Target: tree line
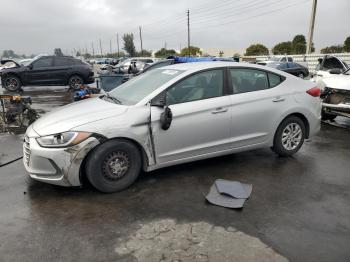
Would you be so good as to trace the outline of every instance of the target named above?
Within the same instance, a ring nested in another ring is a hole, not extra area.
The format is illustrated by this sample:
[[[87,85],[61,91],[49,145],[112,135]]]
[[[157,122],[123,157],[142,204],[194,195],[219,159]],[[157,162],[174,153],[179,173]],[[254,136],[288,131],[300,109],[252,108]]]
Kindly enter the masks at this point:
[[[108,57],[113,58],[129,56],[132,57],[148,57],[152,56],[152,51],[146,50],[137,51],[134,42],[134,35],[131,33],[127,33],[122,36],[123,44],[123,50],[119,52],[93,55],[91,53],[78,51],[76,52],[75,56],[84,56],[84,59]],[[273,47],[271,51],[275,55],[306,54],[306,39],[304,35],[298,34],[290,41],[280,42]],[[203,54],[200,48],[195,46],[190,46],[190,49],[187,47],[181,49],[179,53],[172,49],[162,48],[154,53],[155,57],[164,58],[171,56],[207,56]],[[332,45],[321,49],[321,53],[325,54],[328,53],[335,53],[350,52],[350,36],[347,37],[342,45]],[[249,45],[244,55],[249,56],[269,55],[269,49],[264,45],[260,43]],[[16,54],[13,50],[4,50],[1,57],[10,58],[32,58],[36,55],[29,56]],[[56,48],[54,52],[57,55],[63,55],[63,54],[60,48]],[[220,51],[220,56],[222,56],[224,52]],[[312,44],[312,53],[315,50]]]
[[[291,41],[281,42],[275,45],[271,50],[274,55],[282,55],[301,54],[305,54],[306,52],[307,45],[305,36],[300,34],[295,36]],[[320,49],[322,54],[331,53],[335,53],[350,52],[350,36],[345,39],[345,40],[343,45],[334,45]],[[262,44],[258,43],[249,46],[246,50],[245,56],[269,55],[269,51],[267,47]],[[314,52],[314,46],[312,43],[312,52]]]

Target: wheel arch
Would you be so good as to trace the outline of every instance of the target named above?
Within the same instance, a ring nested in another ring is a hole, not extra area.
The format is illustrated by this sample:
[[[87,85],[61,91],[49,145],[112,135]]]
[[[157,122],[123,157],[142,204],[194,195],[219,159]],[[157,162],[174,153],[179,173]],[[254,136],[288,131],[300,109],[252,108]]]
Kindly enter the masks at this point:
[[[14,76],[18,78],[19,78],[20,82],[21,80],[22,85],[24,84],[23,79],[21,75],[22,74],[20,74],[16,72],[7,72],[9,73],[5,73],[1,75],[1,78],[2,80],[9,76]]]
[[[104,139],[97,145],[90,150],[89,151],[84,158],[79,168],[79,176],[81,183],[82,184],[86,184],[87,180],[85,170],[86,161],[89,155],[91,155],[97,147],[109,141],[116,140],[122,140],[126,141],[135,145],[139,152],[141,157],[142,163],[142,169],[146,171],[146,167],[149,165],[149,161],[148,156],[145,149],[139,142],[134,139],[127,137],[116,137],[112,138],[108,138]]]
[[[284,117],[281,122],[280,122],[278,126],[280,126],[283,121],[288,118],[292,116],[298,117],[299,118],[303,121],[305,128],[306,131],[305,138],[309,138],[310,130],[310,125],[308,120],[305,116],[305,115],[299,112],[294,112],[296,113],[291,113]]]

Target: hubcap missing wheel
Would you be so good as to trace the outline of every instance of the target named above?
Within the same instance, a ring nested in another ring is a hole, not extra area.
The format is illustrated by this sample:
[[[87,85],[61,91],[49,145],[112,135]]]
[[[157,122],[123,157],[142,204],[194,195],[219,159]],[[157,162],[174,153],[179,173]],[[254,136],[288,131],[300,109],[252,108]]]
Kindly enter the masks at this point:
[[[102,173],[104,178],[109,181],[115,181],[120,179],[125,176],[125,175],[129,169],[130,165],[130,161],[128,156],[125,152],[117,151],[118,152],[113,152],[107,155],[103,163],[102,168]]]

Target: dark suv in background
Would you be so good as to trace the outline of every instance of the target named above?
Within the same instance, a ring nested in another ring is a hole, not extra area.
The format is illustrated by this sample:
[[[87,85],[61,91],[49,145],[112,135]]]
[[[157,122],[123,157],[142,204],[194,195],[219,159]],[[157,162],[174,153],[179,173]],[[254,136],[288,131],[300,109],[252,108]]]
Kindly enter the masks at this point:
[[[94,82],[93,73],[91,66],[81,60],[66,56],[42,56],[25,65],[21,65],[13,61],[16,66],[9,68],[5,68],[0,71],[2,86],[6,89],[13,92],[20,90],[22,86],[39,85],[68,85],[72,88],[80,84],[88,84]],[[2,63],[8,62],[10,60],[4,60]]]

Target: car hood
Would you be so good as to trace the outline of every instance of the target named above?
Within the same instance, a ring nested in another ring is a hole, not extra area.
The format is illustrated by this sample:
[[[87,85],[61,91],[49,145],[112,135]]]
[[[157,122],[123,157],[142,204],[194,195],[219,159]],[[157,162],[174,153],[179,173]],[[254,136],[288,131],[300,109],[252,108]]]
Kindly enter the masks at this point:
[[[51,112],[46,114],[34,122],[32,128],[41,136],[54,134],[71,130],[79,126],[96,121],[116,116],[121,114],[125,112],[128,108],[128,106],[120,105],[106,101],[102,99],[98,98],[91,98],[89,99],[73,103],[62,107],[57,110]]]
[[[345,90],[350,90],[350,75],[341,74],[339,75],[332,75],[328,77],[323,78],[323,81],[326,87]]]

